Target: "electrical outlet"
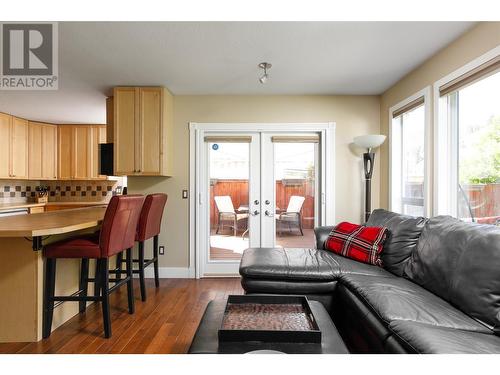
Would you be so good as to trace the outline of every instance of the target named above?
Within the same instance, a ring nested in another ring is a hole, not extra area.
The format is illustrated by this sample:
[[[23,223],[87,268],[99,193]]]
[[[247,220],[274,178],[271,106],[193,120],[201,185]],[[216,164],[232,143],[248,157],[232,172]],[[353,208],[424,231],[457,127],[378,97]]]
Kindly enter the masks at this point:
[[[165,247],[163,246],[159,246],[159,255],[164,255],[165,249]]]
[[[188,190],[182,190],[182,197],[183,199],[187,199],[188,197]]]

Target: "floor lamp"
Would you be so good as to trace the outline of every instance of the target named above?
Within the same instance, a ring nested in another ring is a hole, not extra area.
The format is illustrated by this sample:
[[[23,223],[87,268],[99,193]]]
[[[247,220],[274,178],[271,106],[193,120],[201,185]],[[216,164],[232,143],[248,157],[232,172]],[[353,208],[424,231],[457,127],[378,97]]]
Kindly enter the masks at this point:
[[[380,146],[385,141],[386,137],[385,135],[366,135],[362,136],[354,137],[354,144],[358,146],[368,150],[363,155],[364,166],[365,180],[365,221],[367,221],[370,215],[371,211],[371,182],[373,171],[374,158],[375,156],[374,150]]]

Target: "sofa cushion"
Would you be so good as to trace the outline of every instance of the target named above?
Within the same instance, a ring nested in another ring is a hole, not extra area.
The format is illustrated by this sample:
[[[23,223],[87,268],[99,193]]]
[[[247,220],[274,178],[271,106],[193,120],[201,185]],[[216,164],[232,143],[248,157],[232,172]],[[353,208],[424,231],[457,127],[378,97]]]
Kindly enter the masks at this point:
[[[241,284],[246,293],[273,294],[296,294],[300,295],[319,294],[328,294],[333,295],[338,281],[326,280],[305,281],[301,280],[288,280],[268,279],[244,277],[241,280]]]
[[[381,266],[382,262],[380,256],[386,236],[387,230],[385,227],[374,227],[364,226],[347,222],[341,222],[333,228],[328,238],[325,242],[324,249],[360,262],[374,265]]]
[[[463,222],[457,219],[447,216],[439,216],[429,220],[425,225],[416,250],[412,255],[405,269],[405,273],[410,279],[443,298],[467,314],[483,322],[491,328],[499,323],[500,299],[500,228],[490,225],[483,225]]]
[[[381,256],[382,263],[384,268],[397,275],[402,277],[406,264],[409,259],[411,254],[416,247],[420,235],[427,219],[422,217],[413,217],[399,214],[381,209],[376,209],[371,214],[366,224],[368,226],[383,226],[388,229],[388,233]]]
[[[328,254],[332,261],[335,261],[338,266],[339,266],[341,275],[354,274],[366,275],[379,276],[387,276],[391,275],[388,271],[378,266],[368,264],[359,262],[324,250],[319,250]]]
[[[395,320],[405,320],[424,323],[444,327],[483,332],[491,332],[488,328],[471,318],[442,299],[407,279],[395,276],[387,273],[387,276],[375,276],[351,274],[341,276],[341,283],[346,286],[369,307],[382,320],[387,324]]]
[[[328,282],[338,280],[341,274],[353,274],[374,275],[386,276],[391,274],[379,267],[355,261],[324,250],[293,248],[249,248],[244,251],[240,264],[240,275],[253,281],[260,280],[266,280],[266,283],[273,280],[303,282]],[[331,286],[324,285],[325,288],[331,288]]]
[[[492,334],[478,332],[474,332],[442,327],[409,321],[398,321],[390,322],[389,328],[395,335],[408,349],[417,353],[434,353],[449,354],[453,353],[472,354],[479,354],[500,353],[500,338]]]
[[[299,248],[249,248],[244,251],[240,264],[239,272],[243,277],[256,278],[286,280],[317,281],[332,281],[337,280],[340,273],[340,268],[337,262],[325,251],[319,251],[315,249]]]

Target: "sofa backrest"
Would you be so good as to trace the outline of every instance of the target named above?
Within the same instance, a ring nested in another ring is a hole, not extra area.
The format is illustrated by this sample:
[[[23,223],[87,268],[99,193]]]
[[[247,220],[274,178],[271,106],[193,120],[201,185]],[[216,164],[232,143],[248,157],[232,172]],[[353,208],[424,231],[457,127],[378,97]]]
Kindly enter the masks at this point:
[[[427,219],[422,217],[416,217],[408,216],[380,209],[376,209],[371,214],[365,225],[370,226],[382,226],[388,228],[388,233],[381,256],[384,268],[396,275],[403,276],[405,267],[412,253],[416,248],[419,239]]]
[[[334,226],[321,226],[319,227],[315,227],[314,230],[315,235],[316,239],[316,248],[319,249],[324,249],[324,245],[326,240],[327,240],[330,233]]]
[[[449,216],[438,216],[428,220],[425,226],[417,246],[406,266],[404,272],[408,278],[446,300],[467,314],[482,322],[491,328],[498,326],[500,310],[500,228],[492,225],[483,225],[463,222]]]

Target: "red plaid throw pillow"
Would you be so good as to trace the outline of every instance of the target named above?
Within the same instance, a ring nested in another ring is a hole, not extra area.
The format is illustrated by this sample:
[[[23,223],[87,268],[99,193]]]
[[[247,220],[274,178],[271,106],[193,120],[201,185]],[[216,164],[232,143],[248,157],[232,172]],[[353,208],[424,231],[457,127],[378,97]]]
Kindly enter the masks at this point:
[[[381,266],[382,262],[380,256],[387,233],[387,228],[383,227],[370,227],[354,224],[347,222],[341,222],[331,230],[328,238],[325,242],[324,248],[340,255],[365,263]]]

